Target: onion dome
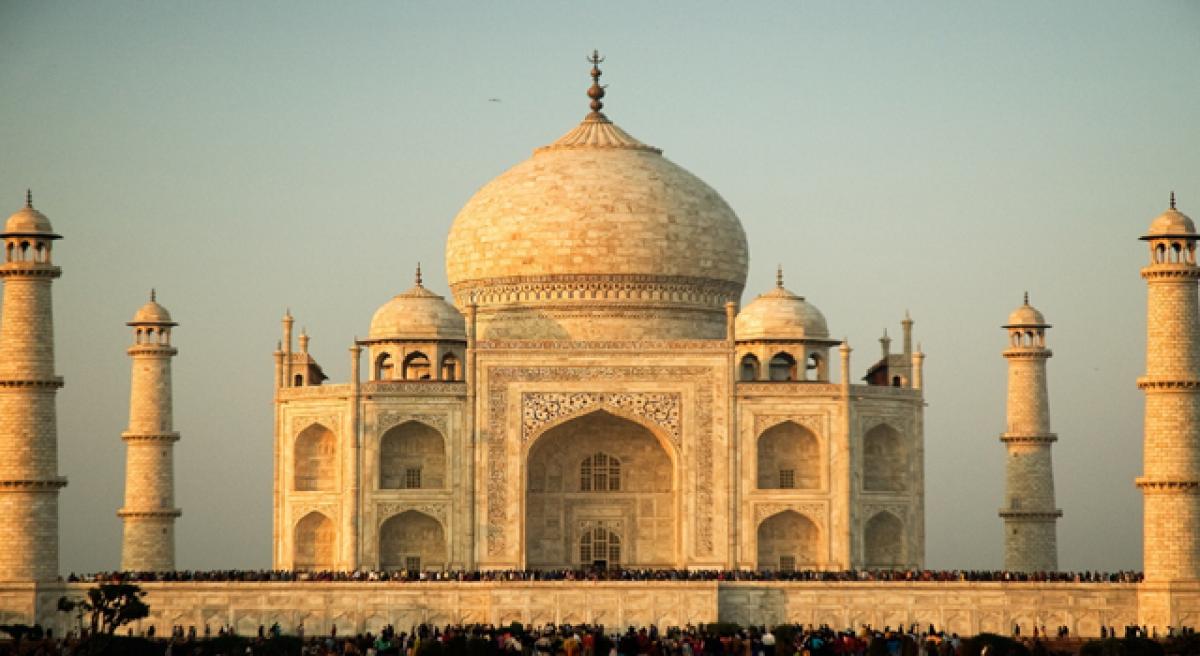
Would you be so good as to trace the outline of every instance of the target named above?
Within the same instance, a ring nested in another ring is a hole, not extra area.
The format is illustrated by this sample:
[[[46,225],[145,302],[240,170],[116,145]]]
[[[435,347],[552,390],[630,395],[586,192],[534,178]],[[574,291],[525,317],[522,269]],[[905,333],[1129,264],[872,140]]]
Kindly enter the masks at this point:
[[[1024,303],[1010,314],[1007,322],[1004,328],[1028,327],[1051,327],[1046,322],[1043,314],[1029,304],[1029,299],[1027,291],[1024,297]]]
[[[724,334],[724,303],[738,298],[744,286],[748,260],[747,238],[738,217],[718,193],[697,177],[664,157],[660,150],[635,139],[600,112],[604,90],[598,83],[600,71],[593,67],[592,111],[572,130],[482,187],[458,213],[448,235],[445,259],[450,286],[460,309],[472,301],[478,305],[481,338],[545,339],[629,339],[634,333],[648,339],[719,338]]]
[[[137,311],[132,320],[126,325],[139,325],[146,324],[174,326],[178,324],[174,323],[169,312],[165,307],[157,303],[155,290],[151,290],[150,300]]]
[[[1168,237],[1194,237],[1196,233],[1194,222],[1186,215],[1176,209],[1175,195],[1172,191],[1170,198],[1170,208],[1153,220],[1147,234],[1143,239],[1148,239]]]
[[[6,221],[4,231],[5,235],[21,235],[36,236],[40,235],[57,239],[49,220],[45,215],[33,207],[32,195],[31,191],[27,191],[25,207],[12,214]]]
[[[418,264],[415,285],[407,291],[394,297],[378,309],[371,320],[368,340],[395,340],[418,341],[449,340],[466,341],[465,321],[461,313],[440,296],[423,287],[420,269]]]
[[[735,334],[738,341],[773,340],[790,340],[829,339],[829,332],[826,320],[820,311],[801,296],[795,294],[784,287],[781,272],[777,275],[776,287],[760,295],[739,312],[735,320]]]

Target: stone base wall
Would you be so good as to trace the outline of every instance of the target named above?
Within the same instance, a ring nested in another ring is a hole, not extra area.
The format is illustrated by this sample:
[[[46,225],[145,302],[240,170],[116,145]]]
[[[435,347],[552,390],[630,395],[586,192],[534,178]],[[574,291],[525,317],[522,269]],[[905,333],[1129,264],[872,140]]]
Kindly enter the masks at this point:
[[[289,634],[302,622],[307,634],[327,633],[334,624],[342,634],[377,630],[388,623],[405,630],[418,623],[479,623],[539,625],[549,623],[593,623],[614,627],[655,624],[661,627],[722,621],[750,624],[798,623],[848,628],[867,624],[878,628],[919,623],[969,636],[984,631],[1008,634],[1019,623],[1023,634],[1032,634],[1033,626],[1069,626],[1073,635],[1098,636],[1101,626],[1121,627],[1150,620],[1164,633],[1166,625],[1197,624],[1196,603],[1200,598],[1200,581],[1147,588],[1145,584],[1001,583],[639,582],[313,583],[143,583],[152,615],[134,628],[140,631],[153,624],[160,636],[175,625],[218,628],[229,624],[245,635],[277,622]],[[0,623],[36,621],[61,633],[74,626],[74,619],[56,611],[58,597],[83,594],[90,584],[16,584],[0,584]]]

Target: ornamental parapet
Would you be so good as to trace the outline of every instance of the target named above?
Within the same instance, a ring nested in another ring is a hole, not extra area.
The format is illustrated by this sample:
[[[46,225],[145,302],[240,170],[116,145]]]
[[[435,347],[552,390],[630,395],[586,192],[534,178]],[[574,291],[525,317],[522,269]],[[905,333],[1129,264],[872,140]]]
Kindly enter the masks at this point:
[[[1143,476],[1135,479],[1135,485],[1146,493],[1161,492],[1195,492],[1200,491],[1200,481],[1192,479],[1172,479]]]
[[[709,309],[722,306],[727,301],[739,298],[743,286],[736,282],[686,276],[590,274],[559,275],[519,276],[471,280],[451,285],[453,295],[461,308],[473,300],[482,312],[490,306],[518,304],[523,307],[584,305],[593,306],[597,303],[643,307],[660,303],[668,307],[690,306]]]
[[[48,378],[16,378],[12,377],[0,378],[0,387],[17,388],[43,388],[56,389],[64,387],[64,380],[62,376],[53,376]]]
[[[642,353],[687,351],[730,352],[729,343],[722,339],[698,340],[613,340],[593,341],[571,340],[480,340],[475,343],[478,350],[501,351],[507,350],[520,351],[532,350],[543,351],[570,351],[575,352],[592,350],[596,351]]]
[[[175,442],[180,440],[180,434],[176,432],[156,433],[122,432],[121,437],[123,441],[130,442],[144,441],[145,442]]]
[[[183,512],[179,509],[127,509],[123,508],[117,511],[118,516],[124,518],[179,518]]]
[[[7,490],[57,490],[67,486],[67,478],[59,476],[57,477],[42,479],[0,479],[0,489]]]
[[[276,389],[276,401],[282,401],[304,399],[333,398],[345,398],[351,394],[351,384],[331,384],[329,385],[318,385],[294,387],[285,387]]]
[[[57,266],[30,262],[10,262],[0,266],[0,278],[15,277],[46,278],[57,278],[61,276],[61,268]]]
[[[1049,444],[1058,440],[1056,433],[1025,433],[1005,432],[1000,435],[1000,439],[1003,443],[1010,444]]]
[[[1164,391],[1195,390],[1200,388],[1200,379],[1191,378],[1160,376],[1148,376],[1139,377],[1137,380],[1137,387],[1142,390],[1149,391],[1153,391],[1157,390]]]
[[[999,512],[999,516],[1006,519],[1025,520],[1050,520],[1059,518],[1063,516],[1063,512],[1061,509],[1039,510],[1029,510],[1006,508],[1002,508]]]
[[[1200,268],[1194,265],[1183,263],[1179,263],[1173,264],[1168,263],[1164,264],[1155,264],[1141,269],[1141,277],[1146,280],[1195,280],[1200,279]]]
[[[1052,350],[1044,347],[1011,347],[1002,352],[1002,356],[1007,359],[1047,359],[1053,356]]]
[[[361,393],[365,395],[426,396],[441,396],[462,397],[467,394],[467,387],[465,382],[461,381],[372,381],[361,384]]]
[[[173,356],[178,353],[177,348],[167,345],[135,345],[127,348],[127,354],[133,356],[144,355]]]

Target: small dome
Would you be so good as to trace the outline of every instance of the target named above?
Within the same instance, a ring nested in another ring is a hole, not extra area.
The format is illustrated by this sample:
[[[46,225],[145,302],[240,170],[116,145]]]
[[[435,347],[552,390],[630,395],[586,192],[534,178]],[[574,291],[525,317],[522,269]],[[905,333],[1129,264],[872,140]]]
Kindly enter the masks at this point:
[[[1024,304],[1016,309],[1009,315],[1007,323],[1004,327],[1049,327],[1042,313],[1028,303],[1028,296],[1026,293]]]
[[[147,324],[158,324],[175,325],[169,312],[166,308],[156,302],[156,293],[152,289],[150,300],[137,311],[128,325]]]
[[[371,321],[368,338],[373,340],[388,339],[421,340],[466,340],[465,321],[460,312],[438,295],[423,287],[419,279],[416,285],[407,291],[394,297],[377,310]]]
[[[781,339],[803,340],[808,339],[828,339],[829,333],[825,318],[816,307],[806,302],[804,298],[795,294],[778,284],[775,288],[759,296],[739,312],[735,321],[736,340]]]
[[[1152,221],[1147,236],[1151,237],[1192,235],[1196,232],[1194,222],[1186,215],[1173,208],[1166,211]]]
[[[53,234],[53,229],[49,220],[45,215],[33,207],[31,192],[27,192],[26,205],[8,218],[5,227],[5,233],[44,233]]]

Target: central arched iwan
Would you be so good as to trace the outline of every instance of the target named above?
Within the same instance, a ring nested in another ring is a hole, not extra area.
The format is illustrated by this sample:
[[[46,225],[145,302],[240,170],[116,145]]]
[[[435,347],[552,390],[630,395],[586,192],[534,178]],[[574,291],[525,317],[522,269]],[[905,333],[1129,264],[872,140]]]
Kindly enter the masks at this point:
[[[525,528],[525,561],[529,568],[560,568],[594,564],[579,562],[586,555],[594,561],[610,559],[594,557],[592,548],[584,548],[584,533],[601,525],[620,540],[620,564],[624,567],[674,567],[678,558],[677,486],[673,460],[666,444],[648,427],[602,410],[595,410],[552,427],[540,435],[529,450],[526,461]]]

